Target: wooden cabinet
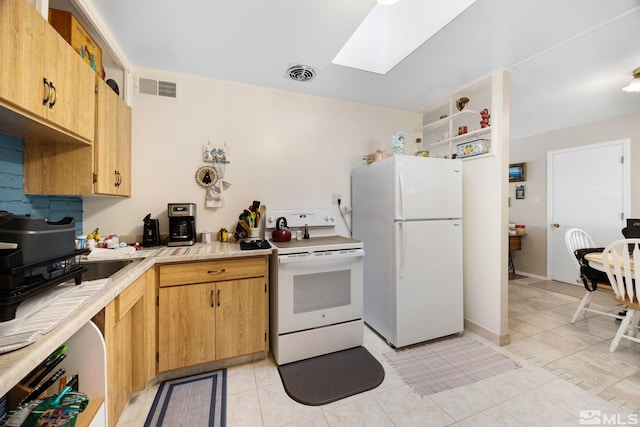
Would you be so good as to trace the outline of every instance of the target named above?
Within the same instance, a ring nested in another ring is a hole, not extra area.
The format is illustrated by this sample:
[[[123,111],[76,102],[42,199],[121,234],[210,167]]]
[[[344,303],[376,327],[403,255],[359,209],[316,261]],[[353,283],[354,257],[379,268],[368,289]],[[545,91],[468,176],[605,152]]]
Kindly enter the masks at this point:
[[[101,79],[97,79],[96,116],[96,132],[94,145],[95,177],[95,193],[127,196],[131,196],[131,123],[132,119],[131,108],[123,102],[115,92],[105,83]]]
[[[87,195],[93,194],[127,196],[131,196],[131,108],[122,101],[109,86],[100,79],[94,76],[97,91],[95,99],[96,110],[95,125],[95,143],[91,146],[73,145],[60,142],[45,142],[26,140],[24,146],[24,188],[26,194],[64,194]]]
[[[215,360],[215,301],[216,283],[205,283],[163,288],[159,288],[159,339],[158,343],[159,349],[159,368],[160,372],[194,365]]]
[[[95,116],[95,82],[96,74],[55,30],[45,22],[45,34],[49,48],[46,52],[45,61],[45,76],[49,81],[52,88],[52,97],[46,107],[47,119],[90,143],[94,140]]]
[[[155,278],[154,269],[150,269],[139,278],[109,304],[105,308],[95,320],[101,327],[105,340],[107,363],[107,405],[109,426],[115,426],[132,393],[144,389],[145,385],[156,375],[155,355],[156,351]]]
[[[94,71],[73,49],[25,0],[1,0],[0,5],[0,77],[0,130],[25,140],[24,157],[25,193],[34,194],[89,195],[93,194],[131,196],[131,109],[98,77]]]
[[[91,143],[94,138],[94,121],[95,73],[49,24],[25,0],[2,0],[0,4],[0,61],[3,65],[0,70],[0,129],[12,135],[28,138],[45,137],[49,140],[57,140],[62,142]]]
[[[43,85],[45,54],[42,44],[45,36],[45,22],[35,9],[25,0],[3,0],[0,4],[0,63],[4,65],[0,69],[0,97],[3,103],[44,117],[46,112],[43,102],[44,91],[48,92],[48,88]]]
[[[266,256],[245,258],[234,258],[212,261],[159,265],[158,330],[158,368],[160,372],[242,355],[268,351],[268,260]]]

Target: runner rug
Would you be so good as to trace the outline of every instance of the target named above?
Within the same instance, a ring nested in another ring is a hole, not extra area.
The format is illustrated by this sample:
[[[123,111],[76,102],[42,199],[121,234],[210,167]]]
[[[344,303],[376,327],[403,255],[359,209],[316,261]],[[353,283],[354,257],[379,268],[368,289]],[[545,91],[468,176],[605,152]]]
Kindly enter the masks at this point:
[[[211,427],[225,426],[226,422],[226,368],[218,371],[166,381],[160,385],[149,413],[144,425],[146,427],[204,426]]]
[[[520,367],[516,362],[484,345],[476,340],[466,336],[453,337],[399,349],[393,352],[384,354],[406,383],[412,387],[415,392],[423,396],[470,384]]]
[[[286,393],[293,399],[302,404],[315,406],[325,404],[375,388],[383,381],[385,375],[384,368],[364,347],[357,347],[282,365],[278,368]]]

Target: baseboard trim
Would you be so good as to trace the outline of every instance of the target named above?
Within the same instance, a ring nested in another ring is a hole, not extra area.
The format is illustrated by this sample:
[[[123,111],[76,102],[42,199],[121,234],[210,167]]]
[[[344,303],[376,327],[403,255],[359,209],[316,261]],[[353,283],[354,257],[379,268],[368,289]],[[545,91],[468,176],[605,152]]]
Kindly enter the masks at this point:
[[[532,278],[534,278],[542,280],[549,280],[544,276],[542,276],[524,272],[518,271],[516,270],[515,274]]]
[[[477,334],[495,344],[499,346],[505,346],[510,344],[510,333],[500,335],[481,326],[467,319],[464,320],[465,329]]]

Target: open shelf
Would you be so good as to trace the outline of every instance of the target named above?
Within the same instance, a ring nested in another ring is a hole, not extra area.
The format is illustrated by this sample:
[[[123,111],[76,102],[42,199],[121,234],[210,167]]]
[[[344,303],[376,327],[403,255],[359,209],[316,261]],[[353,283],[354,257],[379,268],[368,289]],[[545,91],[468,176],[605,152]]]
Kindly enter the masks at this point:
[[[455,143],[460,142],[465,139],[468,138],[485,134],[491,132],[491,126],[483,128],[474,130],[466,133],[462,135],[457,135],[451,138],[443,139],[443,140],[428,144],[431,146],[437,146],[446,144],[451,142]]]
[[[493,76],[487,76],[434,101],[416,111],[422,115],[422,124],[417,126],[416,133],[422,133],[422,143],[430,157],[443,158],[449,158],[472,159],[495,155],[495,150],[500,141],[496,141],[496,136],[492,126],[480,127],[490,122],[485,122],[484,112],[501,111],[494,104],[492,87],[493,81]],[[472,145],[479,151],[474,151],[475,154],[462,156],[457,152],[467,145]],[[458,110],[458,101],[462,98],[468,98],[462,110]],[[468,129],[466,133],[459,135],[458,132]]]
[[[103,427],[107,426],[106,409],[106,353],[104,340],[98,327],[90,320],[64,343],[67,347],[66,358],[55,369],[65,368],[64,375],[69,378],[77,374],[79,379],[79,390],[90,399],[87,408],[78,417],[76,426],[83,427]],[[33,390],[22,384],[17,384],[7,393],[8,399],[8,409],[10,410],[16,407],[20,401]],[[57,382],[42,392],[44,396],[50,396],[59,392],[61,383]]]
[[[431,131],[444,126],[448,126],[451,121],[458,117],[477,113],[475,111],[467,109],[463,109],[463,110],[455,113],[443,118],[436,121],[431,122],[423,126],[418,128],[417,131]]]

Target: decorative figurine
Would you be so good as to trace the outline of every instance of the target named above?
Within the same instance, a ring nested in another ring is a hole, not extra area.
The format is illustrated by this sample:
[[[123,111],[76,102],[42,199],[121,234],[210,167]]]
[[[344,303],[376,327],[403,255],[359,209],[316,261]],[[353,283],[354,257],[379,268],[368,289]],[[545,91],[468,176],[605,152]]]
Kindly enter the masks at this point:
[[[490,116],[488,109],[484,108],[480,113],[481,117],[481,121],[480,122],[481,128],[485,128],[490,126],[490,120],[489,122]]]
[[[468,97],[460,97],[456,102],[456,108],[460,111],[462,111],[470,100]]]

